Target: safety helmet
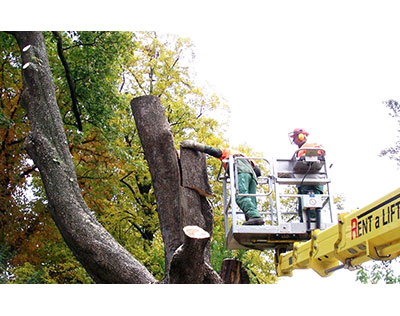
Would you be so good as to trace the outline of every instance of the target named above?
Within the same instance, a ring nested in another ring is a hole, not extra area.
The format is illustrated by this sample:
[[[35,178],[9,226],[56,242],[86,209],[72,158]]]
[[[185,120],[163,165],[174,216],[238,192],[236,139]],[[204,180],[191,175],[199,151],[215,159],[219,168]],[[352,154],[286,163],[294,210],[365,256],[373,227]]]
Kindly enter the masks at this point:
[[[291,138],[291,143],[293,143],[295,137],[298,136],[300,140],[304,140],[309,134],[305,129],[301,128],[295,128],[293,132],[289,133],[289,137]]]

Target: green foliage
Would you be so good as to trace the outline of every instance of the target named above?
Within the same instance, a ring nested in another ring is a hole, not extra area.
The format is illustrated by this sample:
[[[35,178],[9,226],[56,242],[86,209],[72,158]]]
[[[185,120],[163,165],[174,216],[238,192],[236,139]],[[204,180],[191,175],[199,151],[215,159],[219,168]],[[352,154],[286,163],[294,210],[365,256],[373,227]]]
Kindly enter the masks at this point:
[[[394,145],[394,146],[385,149],[381,151],[380,155],[381,157],[386,156],[395,161],[396,161],[397,165],[400,166],[400,136],[398,136],[398,139]],[[389,100],[382,103],[389,109],[389,115],[395,119],[396,119],[398,124],[400,125],[400,106],[398,101],[394,100]]]
[[[373,261],[372,265],[368,264],[363,265],[360,270],[357,271],[357,276],[356,281],[359,281],[364,284],[369,284],[367,283],[376,284],[382,282],[386,284],[393,284],[400,283],[400,275],[396,276],[394,271],[392,267],[392,261]],[[398,260],[394,260],[397,262],[398,264]]]
[[[391,261],[373,261],[372,265],[367,264],[363,265],[357,273],[357,280],[364,284],[369,283],[375,284],[379,282],[383,282],[387,284],[400,283],[400,276],[393,267],[393,263],[398,264],[400,259],[395,259]],[[387,156],[391,159],[397,162],[398,166],[400,166],[400,138],[396,141],[395,145],[389,148],[382,150],[380,154],[381,157]],[[389,109],[390,116],[397,120],[397,121],[400,126],[400,106],[398,101],[392,99],[382,103]]]
[[[7,263],[10,257],[12,257],[12,254],[8,245],[0,244],[0,284],[3,284],[8,282],[7,265]]]
[[[49,283],[45,281],[48,277],[44,271],[43,270],[43,269],[36,270],[34,266],[30,263],[27,262],[20,266],[19,266],[13,270],[13,273],[15,277],[15,281],[11,282],[13,283],[22,284],[34,284]]]
[[[269,284],[276,283],[278,278],[275,273],[275,267],[273,261],[273,250],[267,251],[248,250],[243,257],[242,261],[246,270],[249,274],[250,279],[250,283],[255,284]]]
[[[63,52],[69,66],[76,91],[79,112],[82,120],[101,129],[106,129],[109,133],[111,127],[106,124],[117,108],[124,107],[119,91],[122,81],[121,76],[124,58],[133,49],[132,42],[132,34],[128,32],[95,32],[84,32],[64,33],[62,37],[64,50]],[[46,33],[48,52],[54,78],[57,88],[60,108],[66,125],[76,125],[75,119],[72,114],[70,91],[66,79],[65,70],[60,63],[59,56],[56,49],[55,40],[51,33]]]
[[[1,108],[0,109],[0,126],[3,127],[8,127],[11,123],[11,121],[9,121]]]
[[[25,111],[20,104],[22,89],[22,82],[20,74],[20,66],[19,49],[15,41],[11,36],[0,32],[0,113],[1,119],[0,132],[0,211],[1,278],[3,283],[11,277],[10,269],[21,261],[21,251],[25,252],[25,257],[29,257],[29,250],[28,243],[41,225],[41,215],[35,212],[32,201],[28,199],[30,184],[27,177],[32,171],[32,164],[23,146],[29,127],[26,121]]]
[[[113,236],[160,280],[164,277],[164,247],[158,221],[155,198],[150,175],[131,113],[129,102],[134,97],[144,95],[156,95],[160,97],[176,143],[184,139],[192,139],[216,147],[226,147],[226,140],[222,137],[224,124],[229,117],[228,107],[215,95],[198,86],[190,67],[194,54],[191,40],[169,35],[159,35],[153,32],[61,32],[64,56],[69,68],[69,74],[73,82],[73,91],[67,80],[66,69],[60,60],[56,39],[51,32],[45,32],[46,45],[56,90],[56,95],[83,197],[98,219]],[[0,161],[5,171],[0,177],[5,184],[2,188],[16,188],[11,193],[8,189],[1,195],[0,212],[0,246],[0,282],[15,283],[89,283],[93,282],[65,244],[46,208],[48,201],[39,175],[23,148],[23,141],[27,134],[29,126],[26,121],[24,109],[19,105],[22,89],[19,50],[12,36],[0,32],[1,53],[0,66],[1,77],[0,139],[10,139],[7,151],[0,152],[5,158]],[[209,159],[208,167],[215,198],[211,201],[215,208],[215,223],[212,244],[212,265],[218,272],[225,257],[241,258],[248,269],[253,283],[270,283],[275,281],[272,270],[270,254],[256,251],[229,251],[225,249],[223,218],[221,214],[222,188],[216,179],[221,163],[216,159]],[[76,98],[77,114],[73,110],[73,102],[71,96],[74,91]],[[78,127],[78,114],[82,124],[82,131]]]

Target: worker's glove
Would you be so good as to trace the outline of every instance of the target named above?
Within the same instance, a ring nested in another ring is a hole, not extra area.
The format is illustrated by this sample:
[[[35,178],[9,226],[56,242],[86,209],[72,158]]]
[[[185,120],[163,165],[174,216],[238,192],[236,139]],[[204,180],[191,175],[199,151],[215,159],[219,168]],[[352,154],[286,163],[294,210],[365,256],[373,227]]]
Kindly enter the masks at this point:
[[[181,142],[180,145],[183,148],[188,148],[199,151],[204,152],[205,148],[205,145],[200,143],[198,143],[194,141],[189,140],[185,140]]]
[[[254,166],[253,169],[257,177],[260,177],[262,175],[261,172],[260,168],[258,166]]]

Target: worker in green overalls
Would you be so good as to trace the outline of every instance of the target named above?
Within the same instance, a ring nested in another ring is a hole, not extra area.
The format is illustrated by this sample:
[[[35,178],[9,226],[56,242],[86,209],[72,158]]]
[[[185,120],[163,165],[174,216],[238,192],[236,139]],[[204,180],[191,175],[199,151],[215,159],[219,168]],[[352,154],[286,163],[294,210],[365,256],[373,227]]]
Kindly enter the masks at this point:
[[[257,177],[261,175],[260,170],[253,161],[246,159],[238,159],[236,163],[238,174],[238,194],[256,194],[257,182]],[[245,215],[246,221],[243,225],[263,225],[264,221],[261,217],[257,209],[257,200],[255,196],[236,196],[236,202]],[[202,152],[219,159],[222,161],[228,159],[230,155],[236,156],[245,157],[242,153],[229,149],[219,149],[208,146],[192,141],[184,141],[179,145],[183,148],[188,148]],[[224,167],[227,171],[227,163],[224,161]]]

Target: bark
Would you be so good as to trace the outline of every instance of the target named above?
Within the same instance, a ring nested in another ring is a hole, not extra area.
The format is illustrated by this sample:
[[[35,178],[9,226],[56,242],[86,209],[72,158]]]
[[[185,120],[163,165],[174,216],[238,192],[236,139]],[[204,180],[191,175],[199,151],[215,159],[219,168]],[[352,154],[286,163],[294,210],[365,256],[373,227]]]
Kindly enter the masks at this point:
[[[48,199],[50,213],[66,242],[93,280],[98,283],[151,283],[156,281],[152,275],[102,227],[85,203],[82,197],[64,131],[63,124],[55,96],[55,89],[48,61],[46,49],[41,32],[13,32],[21,51],[23,68],[22,72],[24,92],[22,98],[22,104],[26,109],[31,125],[31,131],[25,142],[26,149],[40,171]]]
[[[162,105],[158,97],[150,96],[144,96],[131,100],[131,107],[138,132],[149,168],[151,176],[157,203],[157,208],[161,231],[164,242],[166,275],[168,274],[172,257],[175,251],[181,244],[183,240],[181,221],[181,197],[180,174],[178,162],[177,152],[174,145],[173,137],[166,119]]]
[[[212,197],[213,195],[208,179],[207,172],[203,172],[207,169],[206,158],[205,154],[189,149],[185,148],[181,148],[181,157],[182,181],[182,186],[188,188],[195,190],[202,196],[207,197]],[[197,163],[193,164],[194,160]]]
[[[206,197],[207,196],[212,196],[212,191],[208,179],[206,165],[206,159],[204,154],[188,149],[181,148],[180,155],[180,159],[182,174],[182,183],[183,187],[181,190],[181,207],[182,226],[195,225],[200,227],[212,235],[213,231],[213,211]],[[206,244],[205,255],[205,259],[208,264],[210,264],[211,249],[210,251],[211,241]]]
[[[210,238],[199,240],[189,238],[188,233],[181,233],[189,226],[195,226],[211,236],[213,227],[213,215],[211,206],[204,195],[211,196],[211,191],[208,181],[205,156],[183,148],[180,153],[180,161],[178,158],[171,131],[162,106],[158,97],[148,96],[132,99],[131,105],[139,135],[151,175],[157,202],[157,207],[161,230],[164,241],[166,268],[166,282],[179,283],[222,283],[221,279],[210,266]]]
[[[198,226],[205,230],[211,235],[213,231],[213,216],[212,209],[207,199],[200,195],[194,190],[183,188],[181,190],[181,206],[182,226]],[[206,262],[210,264],[210,240],[206,245],[205,254]]]
[[[207,252],[208,248],[207,247],[210,243],[210,234],[198,226],[187,226],[183,228],[185,238],[184,239],[184,243],[177,249],[172,258],[171,266],[169,276],[169,283],[174,284],[199,284],[203,283],[208,284],[221,284],[224,282],[211,266]]]
[[[172,259],[169,277],[170,283],[184,283],[189,284],[204,283],[205,266],[204,257],[204,250],[206,244],[210,238],[210,234],[197,226],[186,226],[183,230],[185,234],[184,242],[176,251]]]
[[[55,96],[55,88],[47,57],[42,32],[12,32],[18,42],[22,57],[22,73],[24,90],[21,103],[26,109],[31,125],[31,131],[25,142],[26,149],[40,172],[48,199],[50,213],[68,246],[96,283],[152,283],[156,282],[153,276],[101,226],[84,201],[79,188],[61,117]],[[212,233],[213,221],[212,210],[205,196],[211,195],[206,172],[204,155],[185,150],[181,151],[181,161],[179,161],[173,138],[160,101],[157,97],[146,96],[132,100],[131,105],[139,135],[150,171],[157,202],[157,209],[165,247],[166,275],[165,282],[180,283],[222,283],[221,277],[210,267],[210,237]],[[190,169],[194,166],[199,167],[194,174]]]
[[[234,259],[225,259],[222,264],[221,271],[220,275],[223,280],[225,284],[248,284],[250,283],[248,274],[247,274],[246,270],[242,267],[242,263],[238,260]]]

